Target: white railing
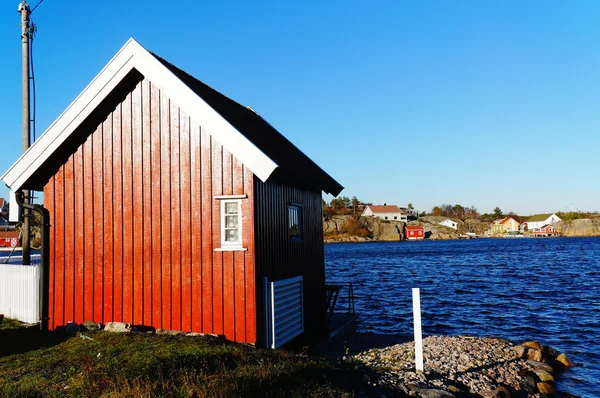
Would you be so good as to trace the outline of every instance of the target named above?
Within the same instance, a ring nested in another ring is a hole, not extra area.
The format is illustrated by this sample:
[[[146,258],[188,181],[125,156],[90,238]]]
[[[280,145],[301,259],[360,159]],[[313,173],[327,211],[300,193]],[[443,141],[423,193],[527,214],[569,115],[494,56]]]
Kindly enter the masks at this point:
[[[40,286],[41,264],[32,265],[4,264],[0,256],[0,313],[4,314],[6,318],[11,318],[28,323],[37,323],[40,319]]]
[[[302,276],[298,276],[284,280],[277,281],[266,284],[266,306],[267,346],[273,348],[277,348],[300,334],[304,331],[303,283]]]

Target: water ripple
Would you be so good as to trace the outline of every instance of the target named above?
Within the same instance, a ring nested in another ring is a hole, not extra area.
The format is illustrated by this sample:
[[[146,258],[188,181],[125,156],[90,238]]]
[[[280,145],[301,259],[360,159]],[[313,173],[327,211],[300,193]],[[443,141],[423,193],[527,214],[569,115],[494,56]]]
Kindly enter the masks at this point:
[[[579,367],[563,374],[558,384],[559,389],[581,396],[593,396],[600,386],[600,255],[600,238],[554,238],[550,239],[483,239],[467,241],[427,241],[410,244],[400,242],[394,243],[326,245],[325,252],[327,280],[332,281],[353,281],[358,299],[356,305],[360,330],[374,332],[412,334],[412,320],[411,287],[421,287],[423,334],[494,336],[515,340],[536,339],[567,353]]]

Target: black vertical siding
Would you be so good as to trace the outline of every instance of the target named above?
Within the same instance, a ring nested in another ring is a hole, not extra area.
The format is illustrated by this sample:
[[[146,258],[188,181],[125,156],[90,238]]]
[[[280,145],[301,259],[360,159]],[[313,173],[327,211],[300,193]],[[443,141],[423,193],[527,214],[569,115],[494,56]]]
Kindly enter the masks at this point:
[[[258,336],[264,335],[263,277],[267,275],[269,282],[302,275],[304,284],[305,330],[307,336],[315,337],[324,330],[325,312],[325,278],[321,192],[305,190],[289,186],[269,182],[265,183],[254,177],[256,273],[257,290]],[[303,241],[291,241],[288,234],[288,206],[291,202],[302,205],[303,231]],[[258,341],[262,342],[259,336]]]

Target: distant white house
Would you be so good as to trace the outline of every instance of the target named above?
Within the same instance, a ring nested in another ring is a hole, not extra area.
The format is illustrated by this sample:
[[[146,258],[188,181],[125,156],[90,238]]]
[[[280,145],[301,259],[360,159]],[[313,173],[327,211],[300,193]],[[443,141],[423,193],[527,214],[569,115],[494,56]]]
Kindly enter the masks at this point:
[[[528,218],[527,223],[527,229],[531,231],[532,230],[541,228],[546,225],[552,225],[557,222],[562,221],[556,214],[552,213],[553,214],[535,214]]]
[[[407,222],[407,214],[402,212],[397,205],[389,205],[385,204],[383,205],[367,205],[361,215],[364,216],[368,216],[377,217],[384,220],[402,221]]]
[[[446,219],[439,223],[441,225],[455,229],[457,229],[458,223],[454,221],[449,219]]]

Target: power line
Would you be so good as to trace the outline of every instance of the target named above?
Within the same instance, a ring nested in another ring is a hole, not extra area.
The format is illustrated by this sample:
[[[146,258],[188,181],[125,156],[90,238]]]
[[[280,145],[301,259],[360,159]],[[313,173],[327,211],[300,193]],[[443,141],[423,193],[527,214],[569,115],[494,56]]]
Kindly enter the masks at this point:
[[[36,6],[32,8],[29,14],[31,15],[33,12],[44,0],[40,0]]]

